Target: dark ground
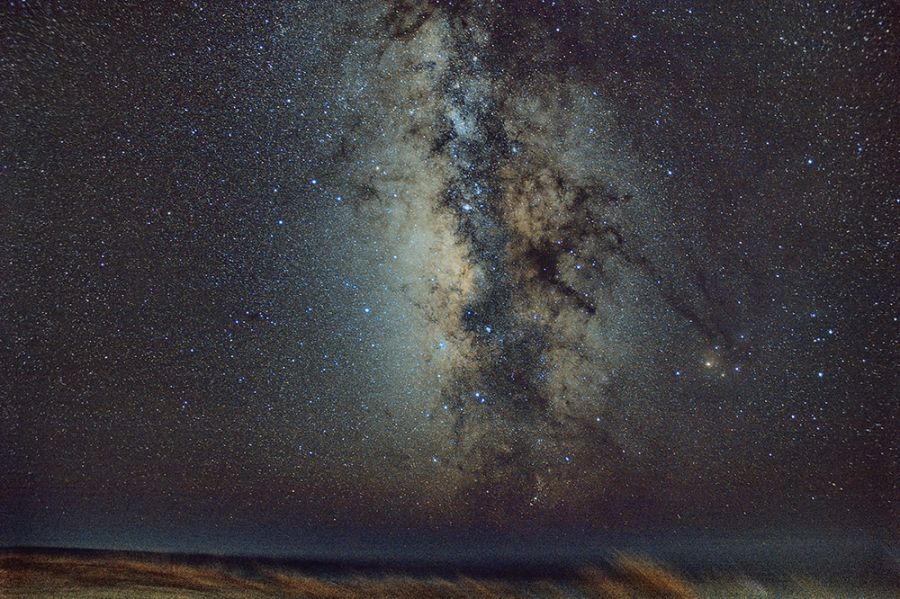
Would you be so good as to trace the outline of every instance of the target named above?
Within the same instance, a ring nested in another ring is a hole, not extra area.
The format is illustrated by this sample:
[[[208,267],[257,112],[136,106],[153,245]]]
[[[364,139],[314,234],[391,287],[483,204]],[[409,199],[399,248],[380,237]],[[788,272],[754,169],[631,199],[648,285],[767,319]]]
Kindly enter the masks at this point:
[[[590,562],[564,563],[510,561],[489,563],[464,560],[439,562],[401,562],[304,560],[251,557],[41,548],[15,548],[0,552],[0,597],[307,597],[311,598],[412,597],[592,597],[607,598],[676,597],[794,597],[798,598],[895,597],[900,589],[895,561],[886,548],[849,547],[829,554],[804,553],[795,546],[794,554],[782,553],[780,568],[742,563],[733,550],[720,555],[719,566],[694,558],[673,566],[635,555],[611,553]],[[775,550],[769,557],[779,558]]]

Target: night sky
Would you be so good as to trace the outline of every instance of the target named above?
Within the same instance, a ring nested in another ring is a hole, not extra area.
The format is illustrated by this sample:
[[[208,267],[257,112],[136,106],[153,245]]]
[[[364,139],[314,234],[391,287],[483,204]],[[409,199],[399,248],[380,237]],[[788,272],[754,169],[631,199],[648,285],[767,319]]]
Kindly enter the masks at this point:
[[[891,501],[897,497],[897,234],[900,203],[897,10],[890,2],[356,1],[337,2],[8,2],[0,12],[0,543],[324,555],[415,547],[429,555],[455,545],[537,551],[635,535],[645,538],[819,533],[893,534]]]

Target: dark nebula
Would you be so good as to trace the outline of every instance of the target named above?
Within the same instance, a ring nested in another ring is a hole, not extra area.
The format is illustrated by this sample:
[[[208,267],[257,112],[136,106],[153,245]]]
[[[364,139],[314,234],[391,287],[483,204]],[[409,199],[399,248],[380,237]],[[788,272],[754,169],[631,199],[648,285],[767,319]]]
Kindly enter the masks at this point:
[[[2,240],[0,393],[0,543],[295,554],[439,553],[470,545],[529,554],[541,546],[574,552],[622,534],[652,538],[847,533],[886,538],[896,492],[897,107],[896,16],[888,3],[709,3],[545,1],[116,4],[72,6],[10,2],[0,18]]]

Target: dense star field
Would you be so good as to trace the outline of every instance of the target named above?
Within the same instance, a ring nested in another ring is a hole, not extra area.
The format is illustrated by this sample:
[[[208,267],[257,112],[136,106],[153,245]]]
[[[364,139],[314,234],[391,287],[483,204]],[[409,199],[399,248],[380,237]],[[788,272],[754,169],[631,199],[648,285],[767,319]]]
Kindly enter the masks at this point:
[[[0,307],[0,545],[44,545],[306,555],[452,551],[455,546],[531,554],[630,536],[654,539],[832,534],[889,537],[896,493],[898,144],[897,13],[891,2],[807,2],[407,1],[350,0],[338,2],[9,3],[0,10]]]

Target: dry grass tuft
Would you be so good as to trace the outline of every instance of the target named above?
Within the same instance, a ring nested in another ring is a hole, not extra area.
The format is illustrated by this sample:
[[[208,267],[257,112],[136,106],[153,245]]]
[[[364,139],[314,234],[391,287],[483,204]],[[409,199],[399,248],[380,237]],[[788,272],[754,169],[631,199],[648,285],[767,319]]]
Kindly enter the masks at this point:
[[[468,593],[468,596],[486,599],[514,599],[521,596],[514,586],[503,581],[489,580],[478,580],[464,576],[458,583],[460,587]]]
[[[614,560],[615,569],[625,580],[628,584],[649,597],[664,597],[674,599],[698,599],[698,596],[689,583],[685,582],[675,574],[646,558],[617,554]]]
[[[438,577],[418,578],[402,576],[367,577],[353,577],[341,583],[326,581],[321,579],[275,571],[267,571],[266,576],[276,589],[311,599],[500,599],[514,599],[522,596],[513,586],[501,581],[466,579],[450,580]]]
[[[282,572],[268,570],[264,571],[270,584],[274,589],[305,597],[320,599],[354,599],[358,596],[355,591],[344,586],[336,583],[309,576],[289,574]]]
[[[674,599],[697,599],[698,596],[691,585],[673,573],[648,559],[621,554],[617,554],[614,559],[614,571],[607,572],[594,567],[585,568],[580,573],[580,589],[589,596],[607,599],[663,598]]]
[[[599,597],[605,599],[632,599],[633,594],[624,583],[611,579],[608,574],[594,567],[589,567],[582,570],[580,574],[581,589],[590,597]]]
[[[52,590],[71,587],[80,588],[112,588],[128,586],[141,586],[199,591],[207,591],[225,588],[237,591],[260,591],[265,589],[261,583],[232,575],[222,568],[211,566],[194,566],[150,560],[87,558],[32,555],[26,556],[7,556],[0,557],[0,569],[4,574],[2,578],[9,588],[23,588]]]

